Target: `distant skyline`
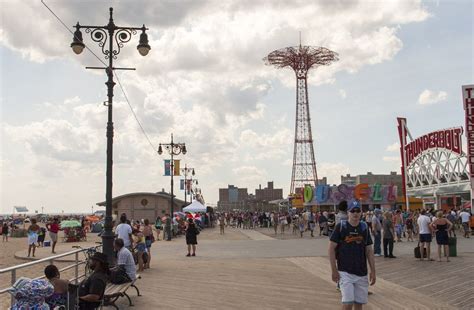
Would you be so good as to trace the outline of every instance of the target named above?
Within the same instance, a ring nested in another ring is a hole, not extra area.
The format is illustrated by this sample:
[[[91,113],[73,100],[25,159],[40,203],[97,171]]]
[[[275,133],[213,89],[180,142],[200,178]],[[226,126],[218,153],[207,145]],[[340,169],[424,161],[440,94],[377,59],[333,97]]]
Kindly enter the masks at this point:
[[[262,59],[273,50],[298,44],[301,30],[303,45],[323,46],[338,53],[340,60],[332,65],[311,70],[309,77],[309,98],[318,178],[327,177],[330,184],[340,183],[340,175],[401,172],[396,117],[406,117],[411,132],[415,137],[438,129],[465,125],[460,86],[474,83],[472,1],[270,1],[99,1],[45,1],[72,31],[75,23],[98,25],[107,24],[109,7],[114,6],[114,18],[117,25],[148,26],[151,49],[149,55],[143,58],[137,53],[138,35],[125,44],[115,63],[121,67],[135,67],[137,71],[117,72],[131,105],[153,144],[149,144],[133,116],[119,86],[115,86],[114,109],[114,178],[113,197],[137,191],[146,192],[169,191],[170,179],[164,176],[163,161],[166,157],[154,152],[160,142],[169,142],[171,132],[177,142],[186,142],[188,153],[178,158],[194,169],[206,202],[216,204],[219,189],[231,184],[252,190],[271,181],[287,195],[290,185],[295,115],[295,84],[293,71],[265,66]],[[2,1],[0,32],[1,78],[0,191],[1,213],[10,213],[14,205],[47,212],[75,211],[88,212],[95,203],[105,200],[105,162],[106,92],[104,72],[83,67],[101,65],[90,53],[74,54],[69,47],[73,37],[39,1]],[[100,47],[84,32],[84,43],[101,56]],[[175,194],[182,200],[183,194],[175,177]]]

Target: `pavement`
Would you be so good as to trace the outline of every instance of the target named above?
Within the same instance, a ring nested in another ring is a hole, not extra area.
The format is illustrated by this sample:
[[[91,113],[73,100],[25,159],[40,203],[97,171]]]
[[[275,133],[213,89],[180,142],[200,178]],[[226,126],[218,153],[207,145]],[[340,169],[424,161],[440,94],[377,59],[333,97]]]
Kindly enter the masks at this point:
[[[141,291],[142,296],[136,296],[132,290],[131,296],[135,310],[152,308],[175,309],[340,309],[340,294],[331,280],[327,251],[328,241],[327,237],[298,237],[288,233],[283,236],[272,236],[273,231],[266,229],[249,230],[233,229],[226,229],[224,235],[220,235],[217,229],[204,229],[199,236],[197,257],[185,257],[187,252],[184,237],[177,238],[170,242],[162,241],[153,243],[151,269],[145,271],[137,284]],[[374,293],[369,296],[369,303],[364,309],[474,309],[474,301],[472,295],[474,280],[471,274],[474,261],[474,239],[458,238],[458,257],[453,257],[451,263],[421,262],[413,258],[414,242],[406,242],[396,243],[395,250],[396,259],[376,258],[376,265],[378,276],[376,285],[369,289]],[[119,303],[121,309],[129,308],[124,298]]]
[[[227,228],[222,236],[217,228],[203,230],[198,237],[197,257],[186,257],[187,249],[184,237],[178,237],[169,242],[161,240],[153,243],[151,268],[141,273],[142,277],[136,282],[143,296],[137,296],[133,289],[130,294],[135,310],[146,309],[304,309],[331,309],[340,308],[340,295],[330,277],[330,268],[327,256],[328,238],[323,236],[310,237],[308,232],[302,238],[289,232],[275,235],[273,230],[266,228],[251,230]],[[376,258],[377,284],[369,289],[374,293],[369,296],[369,303],[364,309],[474,309],[472,266],[474,262],[474,238],[467,239],[460,237],[458,241],[458,257],[451,258],[451,262],[420,262],[413,257],[414,242],[396,242],[394,253],[397,259]],[[57,252],[62,253],[72,250],[73,243],[58,243]],[[50,248],[37,248],[37,259],[50,256]],[[83,247],[93,246],[98,239],[92,235],[89,242],[77,243]],[[127,300],[123,297],[118,303],[121,309],[129,308]],[[15,252],[16,257],[26,259],[26,250]],[[435,258],[435,244],[431,255]]]

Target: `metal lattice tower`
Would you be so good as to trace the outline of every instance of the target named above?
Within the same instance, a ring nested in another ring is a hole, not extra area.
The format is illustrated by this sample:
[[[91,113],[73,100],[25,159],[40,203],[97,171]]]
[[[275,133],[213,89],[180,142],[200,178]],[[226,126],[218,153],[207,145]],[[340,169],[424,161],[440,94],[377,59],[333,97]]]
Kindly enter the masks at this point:
[[[279,68],[291,67],[295,71],[296,79],[296,116],[295,127],[294,150],[290,193],[295,193],[296,188],[301,188],[308,184],[316,187],[318,182],[315,158],[314,153],[312,132],[311,128],[307,86],[307,72],[313,67],[324,65],[328,65],[338,60],[338,54],[330,50],[323,47],[302,46],[300,42],[300,45],[295,47],[288,47],[271,52],[264,60],[267,65],[273,65]]]

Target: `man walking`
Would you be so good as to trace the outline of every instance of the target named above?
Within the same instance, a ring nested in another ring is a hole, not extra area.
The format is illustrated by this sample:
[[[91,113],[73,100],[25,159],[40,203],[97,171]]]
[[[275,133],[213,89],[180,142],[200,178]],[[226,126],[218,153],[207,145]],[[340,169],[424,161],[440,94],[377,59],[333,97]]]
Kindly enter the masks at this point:
[[[374,215],[372,218],[372,226],[371,224],[372,233],[374,237],[374,256],[379,257],[381,256],[381,236],[382,230],[381,213],[382,213],[380,209],[375,209],[374,211]]]
[[[432,239],[431,222],[431,218],[426,215],[426,211],[424,208],[422,211],[421,209],[421,214],[418,219],[417,222],[419,228],[419,232],[420,252],[421,253],[420,260],[423,261],[424,259],[424,248],[426,248],[427,258],[428,261],[431,261],[430,254],[430,246]]]
[[[465,238],[469,238],[470,230],[469,225],[470,215],[466,208],[459,214],[459,216],[461,219],[463,229]]]
[[[368,261],[370,269],[370,285],[374,285],[376,281],[376,277],[374,257],[372,246],[372,240],[366,223],[360,221],[361,217],[361,207],[359,201],[352,201],[348,207],[348,220],[340,222],[335,228],[330,238],[329,251],[329,255],[332,274],[332,280],[339,283],[342,296],[343,309],[362,309],[362,305],[367,303],[368,299],[368,289],[369,283],[367,265]]]

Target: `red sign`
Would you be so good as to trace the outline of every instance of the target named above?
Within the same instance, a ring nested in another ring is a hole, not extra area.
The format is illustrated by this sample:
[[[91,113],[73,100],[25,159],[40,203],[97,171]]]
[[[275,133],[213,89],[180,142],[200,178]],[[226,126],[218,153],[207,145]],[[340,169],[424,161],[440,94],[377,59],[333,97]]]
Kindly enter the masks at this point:
[[[465,113],[465,124],[467,143],[467,151],[468,163],[471,179],[471,183],[474,178],[474,85],[466,85],[462,87],[463,93],[463,101]]]
[[[462,135],[463,131],[462,127],[457,127],[459,128],[454,128],[441,130],[429,133],[412,141],[405,146],[406,157],[407,165],[411,163],[416,157],[425,151],[429,149],[438,148],[443,148],[451,151],[460,155],[462,152]]]

